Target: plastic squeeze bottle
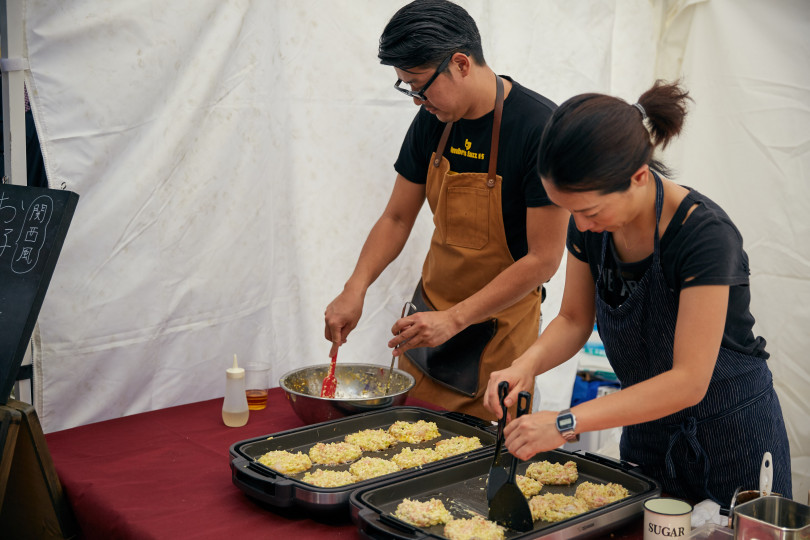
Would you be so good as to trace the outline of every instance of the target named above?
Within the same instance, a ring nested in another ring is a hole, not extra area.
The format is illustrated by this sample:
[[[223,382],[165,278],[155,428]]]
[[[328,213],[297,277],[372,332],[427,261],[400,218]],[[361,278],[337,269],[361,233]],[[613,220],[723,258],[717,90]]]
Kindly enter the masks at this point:
[[[243,426],[248,422],[249,412],[245,389],[245,369],[238,367],[236,354],[234,356],[233,366],[226,370],[226,387],[222,411],[222,417],[225,425],[231,427],[238,427]]]

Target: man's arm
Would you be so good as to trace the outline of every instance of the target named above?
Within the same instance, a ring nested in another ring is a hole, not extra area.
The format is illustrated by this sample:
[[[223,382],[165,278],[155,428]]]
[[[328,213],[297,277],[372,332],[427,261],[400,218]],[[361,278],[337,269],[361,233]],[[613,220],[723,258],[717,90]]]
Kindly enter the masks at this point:
[[[389,346],[394,347],[406,341],[408,343],[395,350],[393,354],[399,354],[411,348],[429,346],[434,347],[444,342],[471,324],[484,319],[512,305],[553,276],[561,262],[569,213],[555,205],[527,208],[527,231],[528,253],[507,268],[479,291],[445,311],[418,313],[397,321],[392,331],[398,335],[389,342]]]
[[[325,312],[325,338],[333,343],[330,356],[335,354],[340,344],[345,343],[347,335],[355,328],[361,316],[365,294],[368,288],[400,253],[406,242],[425,199],[425,185],[410,182],[401,175],[398,175],[391,195],[384,211],[371,230],[360,253],[355,269],[346,283],[342,292],[330,303]]]

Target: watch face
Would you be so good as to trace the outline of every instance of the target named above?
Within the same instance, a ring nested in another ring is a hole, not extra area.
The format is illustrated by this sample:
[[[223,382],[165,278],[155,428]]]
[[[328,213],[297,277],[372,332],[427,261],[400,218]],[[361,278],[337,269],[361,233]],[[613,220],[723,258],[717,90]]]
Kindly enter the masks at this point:
[[[564,431],[571,429],[574,425],[573,417],[571,414],[568,414],[557,417],[557,426],[559,430]]]

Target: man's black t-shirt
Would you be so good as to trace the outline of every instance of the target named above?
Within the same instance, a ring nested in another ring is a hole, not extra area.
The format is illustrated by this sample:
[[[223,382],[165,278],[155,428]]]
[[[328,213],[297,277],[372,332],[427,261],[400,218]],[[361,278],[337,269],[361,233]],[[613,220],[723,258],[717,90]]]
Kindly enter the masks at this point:
[[[660,240],[661,265],[666,282],[677,300],[681,289],[701,285],[729,285],[729,300],[722,347],[762,358],[768,358],[765,339],[754,335],[752,329],[755,320],[750,311],[749,268],[747,255],[743,249],[743,240],[738,230],[729,217],[715,202],[692,189],[679,206]],[[626,300],[652,262],[652,255],[639,262],[624,263],[617,257],[611,233],[579,232],[572,217],[569,222],[567,237],[567,249],[578,259],[589,264],[592,276],[596,282],[602,251],[602,234],[608,234],[608,243],[600,286],[604,292],[602,299],[615,308]],[[689,210],[695,205],[695,209],[687,216]]]
[[[510,252],[515,260],[525,256],[528,250],[526,235],[526,208],[551,205],[537,173],[537,156],[543,129],[555,107],[553,102],[504,76],[514,85],[504,102],[496,171],[502,178],[502,207],[505,231]],[[477,119],[455,121],[443,155],[449,160],[451,172],[487,172],[488,168],[494,111]],[[425,184],[431,155],[436,149],[445,124],[421,107],[415,117],[405,137],[394,169],[410,182]]]

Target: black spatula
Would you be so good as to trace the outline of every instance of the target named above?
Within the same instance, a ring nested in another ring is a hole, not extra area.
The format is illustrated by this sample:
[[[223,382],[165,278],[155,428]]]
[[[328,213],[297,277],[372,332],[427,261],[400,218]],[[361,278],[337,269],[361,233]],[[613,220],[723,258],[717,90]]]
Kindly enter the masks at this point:
[[[494,521],[510,529],[525,532],[533,529],[533,521],[527,499],[520,490],[515,481],[518,459],[512,456],[512,460],[507,481],[498,489],[490,503],[488,516],[490,520]],[[517,418],[529,411],[530,393],[523,391],[518,395]]]
[[[489,473],[487,483],[487,500],[490,504],[493,498],[498,491],[506,482],[508,478],[508,472],[504,464],[504,458],[501,454],[503,442],[503,430],[505,425],[507,413],[507,409],[503,402],[508,392],[509,384],[507,381],[502,381],[498,387],[498,395],[502,411],[502,417],[498,420],[497,438],[494,458]]]

